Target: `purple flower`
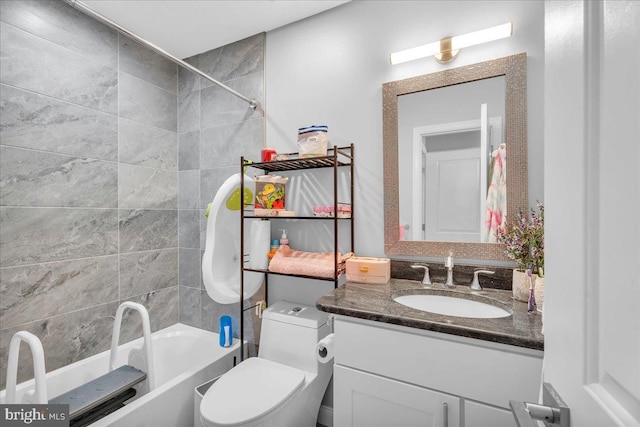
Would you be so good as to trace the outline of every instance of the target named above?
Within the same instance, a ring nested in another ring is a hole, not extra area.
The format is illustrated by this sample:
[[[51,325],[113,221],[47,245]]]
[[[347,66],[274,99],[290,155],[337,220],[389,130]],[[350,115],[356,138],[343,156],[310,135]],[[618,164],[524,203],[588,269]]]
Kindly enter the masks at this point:
[[[537,203],[538,213],[531,207],[529,219],[521,209],[518,214],[518,220],[508,226],[506,231],[501,229],[497,229],[497,241],[506,245],[504,253],[506,257],[517,262],[519,269],[524,270],[528,268],[532,268],[534,272],[539,272],[544,264],[544,208],[542,203],[538,201]]]

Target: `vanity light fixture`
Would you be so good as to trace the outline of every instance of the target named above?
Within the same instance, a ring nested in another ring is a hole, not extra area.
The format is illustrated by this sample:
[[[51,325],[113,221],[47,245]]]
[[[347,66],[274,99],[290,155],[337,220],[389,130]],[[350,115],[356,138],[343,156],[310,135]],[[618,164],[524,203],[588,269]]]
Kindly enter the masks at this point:
[[[448,63],[455,59],[460,49],[504,38],[511,37],[513,30],[513,24],[510,22],[505,24],[458,36],[443,38],[439,41],[423,45],[390,54],[390,60],[392,65],[401,63],[429,56],[435,56],[436,60],[441,63]]]

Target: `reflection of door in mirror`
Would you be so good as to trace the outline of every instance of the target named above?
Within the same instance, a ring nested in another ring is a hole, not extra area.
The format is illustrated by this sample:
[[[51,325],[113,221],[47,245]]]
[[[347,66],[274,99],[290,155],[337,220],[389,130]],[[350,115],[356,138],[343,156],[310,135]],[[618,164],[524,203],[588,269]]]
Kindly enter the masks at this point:
[[[415,240],[461,242],[480,242],[495,241],[495,229],[487,229],[487,191],[491,181],[492,155],[504,141],[503,121],[505,97],[504,76],[405,95],[398,96],[398,139],[400,224],[406,224],[405,240]],[[502,187],[501,204],[506,216],[506,188]],[[413,165],[409,169],[402,165]]]
[[[410,228],[414,232],[410,237],[414,240],[471,242],[489,241],[486,225],[486,202],[489,179],[488,172],[492,163],[491,152],[502,143],[502,117],[487,118],[485,113],[482,119],[422,127],[414,129],[414,158],[421,159],[421,165],[413,171],[413,200],[421,200],[413,205],[412,222]],[[506,195],[501,199],[506,202]]]

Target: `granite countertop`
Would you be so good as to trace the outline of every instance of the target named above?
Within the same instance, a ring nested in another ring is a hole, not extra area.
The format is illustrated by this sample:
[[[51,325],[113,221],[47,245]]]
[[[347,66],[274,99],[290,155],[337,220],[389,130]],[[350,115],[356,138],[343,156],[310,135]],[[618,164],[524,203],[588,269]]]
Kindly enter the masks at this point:
[[[444,289],[443,285],[435,283],[430,289],[423,288],[418,281],[392,278],[386,285],[378,285],[349,282],[340,286],[318,300],[316,306],[323,311],[336,314],[460,336],[539,350],[544,350],[544,337],[541,332],[542,324],[541,313],[529,314],[525,303],[514,300],[511,290],[485,289],[478,291],[471,291],[468,286],[457,286],[453,290]],[[408,294],[458,295],[463,298],[492,303],[512,313],[512,315],[504,318],[466,318],[435,314],[411,308],[394,301],[393,297]]]

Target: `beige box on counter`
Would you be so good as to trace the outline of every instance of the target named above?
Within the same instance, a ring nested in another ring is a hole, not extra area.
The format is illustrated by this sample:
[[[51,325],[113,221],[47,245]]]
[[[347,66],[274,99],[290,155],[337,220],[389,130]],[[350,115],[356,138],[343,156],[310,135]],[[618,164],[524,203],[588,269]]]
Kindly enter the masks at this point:
[[[346,277],[347,281],[372,284],[386,284],[390,278],[390,259],[386,258],[360,257],[353,257],[346,260]]]

